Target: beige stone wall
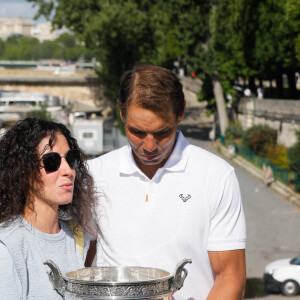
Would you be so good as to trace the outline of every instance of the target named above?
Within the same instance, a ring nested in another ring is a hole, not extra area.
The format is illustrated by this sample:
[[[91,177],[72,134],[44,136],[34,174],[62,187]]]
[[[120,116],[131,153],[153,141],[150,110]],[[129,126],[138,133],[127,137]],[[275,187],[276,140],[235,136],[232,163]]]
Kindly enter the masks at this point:
[[[34,24],[32,20],[28,18],[0,18],[0,38],[5,39],[9,36],[13,34],[19,34],[29,36],[31,35],[31,31],[34,27]]]
[[[289,147],[298,141],[297,140],[296,131],[300,130],[300,100],[272,100],[268,99],[262,100],[256,100],[255,102],[251,99],[242,99],[239,106],[239,111],[238,118],[245,130],[254,125],[268,125],[277,131],[277,142],[285,147]]]
[[[37,92],[44,93],[50,95],[57,96],[74,101],[79,101],[84,102],[91,105],[94,103],[95,96],[91,88],[87,87],[79,87],[69,86],[65,87],[59,86],[36,86],[14,85],[0,85],[0,90],[7,91],[18,91]]]

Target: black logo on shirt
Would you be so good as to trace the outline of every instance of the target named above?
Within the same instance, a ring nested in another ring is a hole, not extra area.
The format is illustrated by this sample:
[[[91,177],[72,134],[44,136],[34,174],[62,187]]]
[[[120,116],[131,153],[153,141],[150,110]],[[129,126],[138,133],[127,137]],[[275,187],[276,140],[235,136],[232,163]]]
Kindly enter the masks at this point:
[[[179,196],[183,201],[184,202],[185,202],[191,198],[191,195],[189,194],[188,193],[186,197],[183,196],[183,194],[180,194]]]

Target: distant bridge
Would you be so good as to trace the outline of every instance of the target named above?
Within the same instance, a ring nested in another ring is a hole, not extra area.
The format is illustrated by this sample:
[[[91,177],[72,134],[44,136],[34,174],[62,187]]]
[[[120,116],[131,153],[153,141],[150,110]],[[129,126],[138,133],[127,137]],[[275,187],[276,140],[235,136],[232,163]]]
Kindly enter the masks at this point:
[[[14,76],[0,75],[0,85],[15,85],[20,86],[18,85],[35,86],[91,86],[96,86],[100,85],[98,77],[79,77],[71,76],[67,77],[49,76]]]
[[[92,74],[91,70],[82,71],[70,70],[61,70],[57,72],[53,70],[21,69],[5,69],[7,68],[0,70],[0,91],[2,91],[38,92],[52,96],[56,96],[65,99],[66,103],[70,101],[74,103],[75,109],[85,110],[85,111],[98,109],[97,110],[107,108],[107,100],[104,99],[101,85],[98,77]]]
[[[42,63],[47,61],[49,65],[52,61],[57,61],[59,60],[48,60],[34,61],[36,60],[28,61],[16,61],[6,60],[4,61],[0,61],[0,67],[9,68],[18,68],[22,69],[27,68],[35,68],[39,66]],[[79,62],[74,63],[76,69],[94,69],[95,67],[95,63]],[[61,61],[59,61],[61,63],[63,62]]]

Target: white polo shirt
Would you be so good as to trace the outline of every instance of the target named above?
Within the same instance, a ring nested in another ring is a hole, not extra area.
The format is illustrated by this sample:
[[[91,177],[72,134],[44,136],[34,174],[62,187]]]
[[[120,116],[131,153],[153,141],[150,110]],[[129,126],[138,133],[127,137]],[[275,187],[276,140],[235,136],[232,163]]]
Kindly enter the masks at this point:
[[[214,281],[214,275],[210,266],[208,251],[219,251],[239,249],[244,249],[246,240],[245,223],[239,187],[233,168],[226,162],[217,156],[200,148],[189,144],[180,131],[175,147],[164,167],[159,169],[151,180],[140,171],[135,162],[129,145],[89,161],[90,170],[94,178],[99,194],[96,221],[100,229],[97,244],[97,266],[111,265],[142,266],[164,269],[173,274],[178,263],[185,258],[192,258],[192,264],[185,267],[189,272],[182,289],[173,295],[176,300],[206,299]]]

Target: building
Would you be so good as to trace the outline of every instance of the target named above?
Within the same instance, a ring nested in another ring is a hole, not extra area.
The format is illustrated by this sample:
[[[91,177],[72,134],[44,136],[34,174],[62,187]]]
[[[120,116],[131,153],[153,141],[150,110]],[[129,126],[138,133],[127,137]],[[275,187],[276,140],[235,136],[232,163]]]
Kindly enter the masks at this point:
[[[32,30],[35,26],[34,22],[32,20],[28,18],[0,18],[0,37],[2,40],[6,40],[9,36],[14,35],[20,35],[31,36],[31,32]]]
[[[41,42],[45,41],[46,40],[55,40],[60,34],[60,32],[56,30],[53,30],[52,32],[52,27],[50,22],[46,23],[37,24],[31,31],[31,36],[36,38]]]
[[[38,39],[41,42],[48,40],[54,40],[59,37],[62,33],[69,32],[65,27],[59,30],[53,30],[50,22],[38,24],[35,24],[33,20],[28,18],[0,18],[0,38],[5,41],[9,36],[14,35],[34,37]]]

